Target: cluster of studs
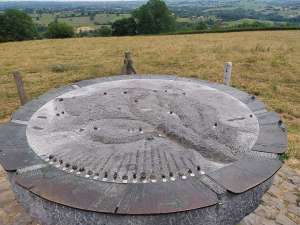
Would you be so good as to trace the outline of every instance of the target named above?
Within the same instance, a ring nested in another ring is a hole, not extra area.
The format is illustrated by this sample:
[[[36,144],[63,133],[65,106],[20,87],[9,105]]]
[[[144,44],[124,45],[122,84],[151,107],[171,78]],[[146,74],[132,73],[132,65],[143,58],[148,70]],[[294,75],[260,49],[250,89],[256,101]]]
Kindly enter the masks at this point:
[[[68,163],[64,163],[63,160],[59,160],[51,154],[46,160],[51,164],[58,168],[62,168],[63,171],[83,176],[86,178],[97,180],[108,181],[115,182],[120,177],[123,183],[128,183],[129,177],[128,175],[119,176],[118,172],[112,172],[110,177],[108,171],[105,171],[101,177],[99,173],[94,173],[93,171],[87,170],[83,167],[79,167],[75,165],[71,165]],[[150,182],[155,183],[159,180],[163,182],[174,181],[177,179],[181,179],[186,180],[189,176],[194,178],[195,174],[192,169],[188,169],[186,173],[180,172],[176,174],[170,171],[168,175],[162,174],[159,178],[158,176],[151,174],[148,178],[146,173],[142,172],[139,174],[133,173],[131,178],[133,183],[139,183],[137,182],[146,183]],[[196,169],[198,174],[203,175],[206,173],[201,170],[200,166],[197,166]],[[175,112],[169,110],[168,114],[175,116]],[[60,102],[64,101],[63,97],[56,99]],[[143,129],[139,127],[138,131],[141,133],[144,133]],[[98,127],[92,127],[95,131],[99,129]],[[123,91],[123,94],[128,94],[128,91]],[[108,95],[108,92],[103,92],[103,95]],[[133,102],[138,103],[137,98]],[[217,127],[217,123],[215,123],[213,127]],[[79,131],[81,132],[85,130],[82,128]],[[164,90],[165,93],[168,93],[168,90]],[[153,90],[153,92],[158,92],[158,90]],[[57,116],[60,116],[60,113],[57,113]],[[184,92],[181,94],[186,95],[186,93]],[[160,137],[163,135],[159,134],[158,136]],[[132,129],[128,131],[133,132]],[[61,114],[65,114],[62,111]]]
[[[170,111],[167,113],[174,116],[176,115],[175,112],[171,111]],[[58,97],[57,101],[61,102],[65,100],[63,98],[59,98]],[[60,112],[62,113],[58,113],[55,115],[59,117],[62,114],[64,114],[64,111]],[[139,128],[139,132],[142,134],[144,133],[142,129],[143,128]],[[129,92],[125,91],[124,90],[123,94],[127,94]],[[103,95],[107,95],[109,93],[105,92],[104,91]],[[138,100],[136,99],[133,101],[136,103],[138,103]],[[96,127],[94,127],[94,130],[98,130],[98,128]],[[78,130],[81,132],[85,130],[83,129]],[[157,90],[153,90],[153,92],[158,92]],[[163,91],[166,93],[169,91],[167,90]],[[181,94],[186,95],[186,93],[184,92]],[[132,133],[131,129],[130,132],[131,133]]]
[[[65,114],[65,112],[63,111],[59,113],[55,113],[57,114],[55,115],[59,117],[61,114]],[[65,100],[63,98],[59,98],[58,97],[57,101],[61,102]]]
[[[128,94],[128,91],[123,91],[123,94]],[[153,90],[153,92],[157,93],[159,91],[157,90]],[[106,92],[104,92],[103,95],[108,95],[108,93]],[[182,92],[182,95],[186,95],[186,93],[184,92]],[[167,91],[169,90],[164,90],[165,93],[169,92]],[[135,100],[136,103],[139,101]]]
[[[89,170],[88,171],[83,167],[79,167],[75,165],[72,166],[68,163],[64,163],[63,160],[58,160],[51,154],[46,160],[51,164],[58,168],[62,168],[64,171],[78,175],[82,175],[86,178],[90,178],[96,180],[101,180],[102,176],[102,181],[109,181],[113,182],[117,180],[119,175],[117,172],[113,172],[111,178],[113,179],[109,179],[109,172],[105,171],[100,178],[100,174]],[[196,176],[192,169],[188,169],[187,173],[178,172],[176,177],[172,171],[168,175],[162,174],[160,178],[162,182],[173,181],[179,178],[184,180],[188,178],[188,176],[192,177]],[[139,176],[135,173],[132,174],[132,182],[135,183],[139,182],[146,183],[150,182],[155,183],[157,182],[159,178],[152,174],[147,180],[147,175],[145,172],[141,172]],[[127,183],[129,179],[128,175],[122,175],[121,179],[123,183]],[[200,175],[204,175],[206,173],[201,170],[200,166],[197,166],[196,170]],[[172,111],[167,112],[171,115],[177,115]],[[65,100],[62,98],[56,99],[61,102]],[[216,123],[214,123],[213,128],[215,128],[219,125]],[[142,128],[139,128],[139,133],[143,133]],[[256,99],[255,96],[251,96],[252,101]],[[123,94],[128,94],[128,91],[123,91]],[[108,95],[108,93],[104,91],[103,95]],[[281,126],[282,120],[277,123]],[[137,98],[133,102],[138,103]],[[98,127],[94,127],[94,130],[98,130]],[[164,90],[165,94],[169,90]],[[157,90],[153,90],[153,92],[158,92]],[[184,92],[181,94],[186,95],[186,93]],[[250,117],[252,118],[253,116],[251,113]],[[58,112],[57,116],[61,115]],[[80,129],[81,132],[85,129]],[[64,114],[62,111],[61,114]]]
[[[123,91],[123,94],[128,94],[128,91]],[[108,95],[108,93],[107,92],[103,92],[103,95]],[[157,93],[159,91],[157,90],[153,90],[153,92]],[[186,95],[186,93],[184,92],[182,92],[182,95]],[[165,93],[169,92],[167,91],[169,90],[164,90]],[[59,99],[59,101],[63,101],[63,99]]]
[[[88,178],[95,180],[100,180],[105,181],[116,182],[119,176],[118,172],[113,172],[110,180],[109,173],[110,172],[106,171],[105,171],[101,177],[99,173],[94,173],[94,172],[90,170],[86,171],[87,170],[83,167],[79,167],[75,165],[71,165],[68,163],[64,163],[64,161],[63,160],[59,160],[51,154],[46,160],[50,164],[56,167],[57,168],[62,168],[63,171],[71,173]],[[155,175],[151,174],[147,180],[147,174],[144,172],[142,172],[138,175],[137,173],[133,173],[132,176],[132,183],[150,183],[148,182],[155,183],[159,180],[163,181],[161,182],[175,181],[176,179],[180,179],[184,180],[190,177],[188,176],[193,177],[197,175],[191,170],[193,169],[189,169],[188,168],[187,173],[178,172],[177,177],[173,172],[169,172],[168,176],[164,174],[162,174],[159,178]],[[128,183],[129,177],[128,175],[124,175],[120,177],[122,181],[122,183]],[[205,172],[201,170],[200,166],[197,166],[196,169],[198,174],[203,175],[205,175]]]
[[[63,111],[59,113],[56,113],[57,118],[58,117],[62,114],[65,114],[65,112]],[[62,98],[57,98],[56,100],[60,102],[64,101],[64,99]],[[169,114],[174,115],[175,115],[175,113],[171,111],[170,110]],[[104,91],[103,95],[107,95],[109,93],[105,92]],[[136,103],[138,103],[138,100],[136,99],[133,101]],[[124,91],[123,94],[128,94],[128,92],[126,91]],[[186,93],[184,92],[181,94],[186,95]],[[157,92],[157,90],[153,90],[153,92]],[[163,92],[167,93],[168,91],[166,90]]]

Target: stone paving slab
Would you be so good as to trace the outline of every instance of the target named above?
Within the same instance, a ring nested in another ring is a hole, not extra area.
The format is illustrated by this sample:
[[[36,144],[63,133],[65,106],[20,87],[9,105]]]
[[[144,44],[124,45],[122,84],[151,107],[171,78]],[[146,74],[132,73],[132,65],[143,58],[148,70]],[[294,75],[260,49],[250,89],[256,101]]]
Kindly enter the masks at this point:
[[[300,176],[299,172],[292,169],[286,165],[284,165],[274,178],[273,186],[269,190],[263,197],[260,205],[253,213],[246,217],[244,219],[239,225],[300,225],[300,184],[299,180]]]
[[[246,217],[238,225],[300,225],[300,173],[290,168],[286,165],[284,165],[274,178],[274,184],[262,199],[261,204],[253,213]],[[0,166],[0,225],[42,225],[30,217],[16,200],[8,182],[5,173]]]

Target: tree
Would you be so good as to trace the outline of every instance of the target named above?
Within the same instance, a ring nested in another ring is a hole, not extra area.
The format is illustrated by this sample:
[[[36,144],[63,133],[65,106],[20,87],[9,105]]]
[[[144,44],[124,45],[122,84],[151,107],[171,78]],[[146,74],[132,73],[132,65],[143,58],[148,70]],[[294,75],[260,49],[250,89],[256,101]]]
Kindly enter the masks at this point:
[[[195,27],[196,30],[204,30],[208,29],[208,27],[206,23],[202,21],[201,21],[197,23]]]
[[[90,21],[94,21],[95,19],[96,13],[89,13],[89,17]]]
[[[116,36],[134,35],[136,35],[137,29],[137,25],[134,19],[135,18],[129,17],[131,18],[125,18],[115,21],[112,25],[112,34]]]
[[[73,27],[65,23],[59,22],[53,22],[49,24],[48,27],[46,34],[47,37],[50,38],[69,38],[74,36],[74,31]]]
[[[142,6],[133,12],[132,16],[134,17],[137,22],[137,29],[138,33],[143,34],[157,34],[163,32],[167,32],[171,31],[175,29],[175,18],[170,11],[164,1],[160,0],[150,0],[146,4]]]
[[[107,37],[112,35],[112,29],[110,27],[106,26],[102,26],[101,28],[96,30],[95,32],[95,36],[100,36]]]
[[[244,21],[241,23],[236,25],[235,27],[238,28],[243,28],[241,29],[246,28],[246,29],[249,28],[266,28],[271,26],[272,25],[267,23],[256,21]]]
[[[34,38],[37,34],[36,28],[33,22],[31,17],[25,13],[21,11],[13,9],[9,9],[4,12],[4,14],[0,14],[0,42],[11,41],[16,41],[29,40]]]
[[[113,34],[119,36],[124,35],[147,34],[156,34],[164,32],[168,32],[174,30],[176,25],[175,18],[169,10],[164,1],[160,0],[150,0],[146,4],[142,6],[133,12],[131,17],[115,21],[112,26]]]

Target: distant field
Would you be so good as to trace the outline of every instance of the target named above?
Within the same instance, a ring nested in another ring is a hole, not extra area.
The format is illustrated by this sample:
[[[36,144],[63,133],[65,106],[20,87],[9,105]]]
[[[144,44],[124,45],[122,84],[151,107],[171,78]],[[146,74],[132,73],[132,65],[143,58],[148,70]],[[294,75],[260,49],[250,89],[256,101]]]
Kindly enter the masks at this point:
[[[61,18],[59,17],[58,20],[60,22],[65,22],[71,25],[75,28],[88,26],[91,27],[98,27],[99,25],[103,25],[110,24],[119,19],[129,17],[129,14],[108,14],[104,13],[102,14],[96,14],[95,18],[92,21],[89,16],[82,16],[78,15],[66,18]],[[34,22],[38,24],[40,24],[44,26],[48,26],[48,24],[54,21],[55,21],[56,16],[61,16],[63,15],[59,14],[60,13],[46,14],[48,13],[44,13],[40,15],[35,14],[31,14],[31,18],[32,17]]]
[[[212,34],[170,36],[148,36],[113,38],[83,38],[60,40],[47,40],[0,44],[0,121],[8,120],[12,112],[18,108],[18,98],[10,72],[17,69],[23,72],[25,80],[26,89],[30,98],[36,97],[52,88],[84,79],[113,75],[119,73],[122,65],[122,54],[128,49],[132,51],[136,68],[139,73],[172,74],[203,79],[222,83],[223,75],[223,65],[225,61],[232,61],[234,66],[233,71],[233,85],[250,93],[257,95],[259,99],[263,100],[270,109],[280,113],[288,126],[289,136],[289,155],[291,159],[300,159],[300,31],[275,31],[271,32],[251,32]]]
[[[89,27],[96,28],[102,25],[109,25],[116,21],[117,20],[130,17],[130,14],[126,14],[106,13],[96,14],[94,19],[92,21],[89,16],[82,16],[78,14],[75,13],[73,17],[70,13],[69,13],[67,18],[61,18],[61,16],[64,16],[64,13],[55,13],[51,14],[47,13],[44,13],[40,15],[36,14],[30,14],[30,15],[35,23],[38,24],[45,26],[48,26],[48,24],[54,21],[57,16],[59,16],[57,20],[60,22],[64,22],[74,27],[74,28],[83,27]],[[177,21],[180,22],[193,23],[201,21],[202,20],[198,18],[187,17],[183,18],[177,18]]]
[[[249,24],[253,23],[257,21],[258,22],[264,23],[270,25],[274,25],[274,22],[272,21],[263,20],[249,19],[242,19],[240,20],[232,21],[228,22],[224,22],[224,24],[231,26],[239,25],[240,24],[245,23],[249,23]]]

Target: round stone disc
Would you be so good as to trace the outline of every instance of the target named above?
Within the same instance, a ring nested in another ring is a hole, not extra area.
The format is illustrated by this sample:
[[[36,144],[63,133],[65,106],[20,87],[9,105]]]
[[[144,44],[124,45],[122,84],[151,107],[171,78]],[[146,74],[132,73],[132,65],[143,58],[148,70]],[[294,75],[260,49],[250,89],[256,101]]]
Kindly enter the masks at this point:
[[[257,207],[263,194],[269,187],[276,172],[282,164],[278,157],[287,149],[287,136],[286,129],[278,114],[267,111],[263,103],[254,96],[225,85],[173,76],[143,75],[117,76],[81,81],[75,84],[52,90],[26,104],[13,114],[10,123],[0,125],[0,163],[9,174],[12,185],[20,202],[45,224],[138,224],[142,225],[155,224],[188,224],[236,224]]]
[[[101,182],[130,183],[171,182],[175,180],[212,173],[241,159],[249,152],[257,140],[259,132],[259,125],[258,120],[251,110],[241,101],[226,93],[196,82],[176,81],[160,79],[129,79],[98,83],[68,92],[50,101],[33,114],[28,124],[27,131],[28,143],[37,155],[59,169],[87,179],[95,178]]]

